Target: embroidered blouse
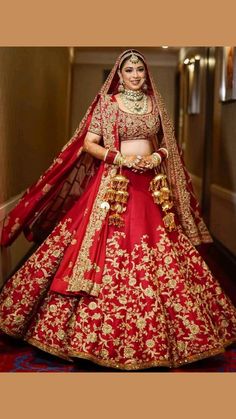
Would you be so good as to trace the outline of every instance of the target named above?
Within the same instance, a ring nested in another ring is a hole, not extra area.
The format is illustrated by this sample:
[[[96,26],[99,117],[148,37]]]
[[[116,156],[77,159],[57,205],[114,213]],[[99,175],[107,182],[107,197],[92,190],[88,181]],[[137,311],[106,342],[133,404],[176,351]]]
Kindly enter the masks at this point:
[[[161,124],[160,119],[156,105],[153,99],[152,102],[152,109],[150,112],[143,114],[133,114],[122,110],[118,107],[118,129],[120,141],[143,139],[149,140],[154,135],[158,132]],[[102,129],[100,109],[99,102],[95,107],[90,124],[88,130],[89,131],[102,136]]]

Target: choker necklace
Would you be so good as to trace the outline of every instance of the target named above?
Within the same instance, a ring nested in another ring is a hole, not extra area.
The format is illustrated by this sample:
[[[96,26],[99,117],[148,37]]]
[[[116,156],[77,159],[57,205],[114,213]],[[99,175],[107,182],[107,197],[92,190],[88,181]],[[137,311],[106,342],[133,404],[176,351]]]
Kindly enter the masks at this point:
[[[125,89],[123,93],[127,98],[128,99],[132,101],[138,101],[142,100],[144,96],[144,92],[140,91],[142,90],[135,91],[127,89]]]
[[[143,94],[145,93],[141,91],[136,91],[125,89],[124,92],[120,93],[121,100],[122,100],[126,108],[133,113],[142,114],[147,113],[148,106],[147,95]]]

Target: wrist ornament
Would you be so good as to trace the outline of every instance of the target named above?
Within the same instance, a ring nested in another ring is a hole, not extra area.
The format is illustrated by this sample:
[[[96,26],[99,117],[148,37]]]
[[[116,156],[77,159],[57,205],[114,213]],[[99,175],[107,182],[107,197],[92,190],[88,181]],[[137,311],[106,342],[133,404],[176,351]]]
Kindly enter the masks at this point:
[[[168,150],[166,148],[162,147],[157,150],[157,151],[160,155],[162,159],[163,160],[167,158],[168,158]]]
[[[111,150],[108,149],[105,154],[103,159],[105,163],[111,164],[122,165],[123,163],[124,158],[119,151],[115,151]]]
[[[155,152],[151,154],[152,158],[152,167],[156,167],[160,165],[162,161],[162,158],[159,152]]]
[[[118,151],[114,159],[113,164],[120,166],[124,165],[125,159],[125,157]]]

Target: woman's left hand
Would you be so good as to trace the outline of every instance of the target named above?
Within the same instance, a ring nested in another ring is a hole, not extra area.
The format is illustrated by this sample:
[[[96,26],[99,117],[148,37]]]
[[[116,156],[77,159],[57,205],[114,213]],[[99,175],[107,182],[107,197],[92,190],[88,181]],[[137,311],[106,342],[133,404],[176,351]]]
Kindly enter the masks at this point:
[[[148,155],[146,156],[142,156],[138,163],[136,163],[135,167],[144,171],[148,170],[153,168],[153,164],[152,155]]]
[[[142,167],[149,168],[151,167],[153,163],[152,159],[152,155],[147,155],[149,156],[143,156],[141,163],[142,163]]]

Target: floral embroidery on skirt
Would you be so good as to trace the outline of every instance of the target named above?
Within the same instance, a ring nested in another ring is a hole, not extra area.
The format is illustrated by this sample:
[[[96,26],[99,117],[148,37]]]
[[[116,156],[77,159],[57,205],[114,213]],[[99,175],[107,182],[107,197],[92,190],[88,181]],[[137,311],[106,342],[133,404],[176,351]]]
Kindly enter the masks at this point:
[[[129,199],[127,209],[124,214],[125,226],[118,228],[110,225],[106,245],[106,256],[101,288],[98,297],[87,295],[75,296],[63,295],[50,290],[50,285],[68,246],[74,246],[73,239],[74,226],[80,224],[75,222],[76,211],[72,209],[69,213],[14,276],[8,280],[0,296],[0,328],[7,333],[19,337],[48,352],[67,359],[74,357],[87,358],[99,364],[125,370],[148,368],[154,366],[166,366],[173,367],[222,352],[224,347],[236,339],[236,310],[189,239],[184,235],[179,223],[177,230],[170,232],[165,231],[160,208],[154,202],[148,189],[153,173],[136,174],[126,169],[125,173],[129,178]],[[87,206],[84,197],[81,205]]]

